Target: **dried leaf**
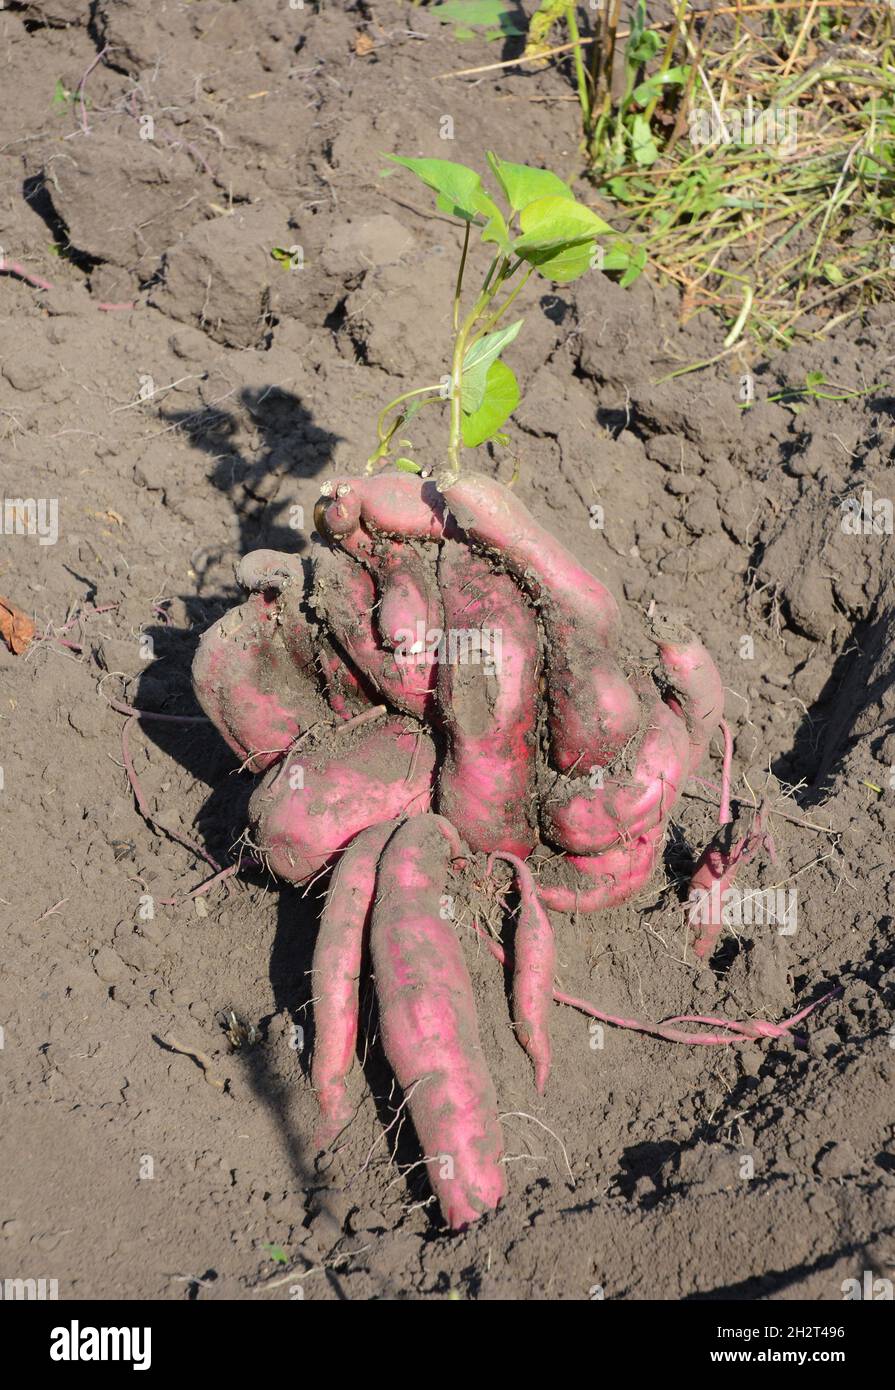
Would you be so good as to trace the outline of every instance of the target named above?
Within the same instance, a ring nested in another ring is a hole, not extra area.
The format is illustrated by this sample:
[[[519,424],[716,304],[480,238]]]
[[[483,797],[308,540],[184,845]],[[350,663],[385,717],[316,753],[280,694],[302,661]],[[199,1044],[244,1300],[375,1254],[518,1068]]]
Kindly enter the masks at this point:
[[[27,615],[8,600],[0,595],[0,636],[6,642],[12,654],[20,654],[26,650],[35,635],[35,624]]]
[[[373,50],[375,45],[373,39],[367,34],[362,32],[358,32],[355,41],[355,51],[358,56],[368,56]]]

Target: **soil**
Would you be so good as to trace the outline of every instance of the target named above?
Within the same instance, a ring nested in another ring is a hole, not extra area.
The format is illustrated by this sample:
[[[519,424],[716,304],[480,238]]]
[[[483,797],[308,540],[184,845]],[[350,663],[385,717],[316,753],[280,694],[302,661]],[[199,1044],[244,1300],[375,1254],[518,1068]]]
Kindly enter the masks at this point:
[[[644,277],[626,291],[596,271],[570,287],[526,289],[525,330],[511,351],[525,394],[496,466],[534,512],[620,599],[631,659],[647,659],[646,614],[679,614],[713,650],[725,680],[739,796],[771,799],[775,854],[750,864],[748,883],[798,889],[797,930],[742,925],[705,968],[693,966],[676,884],[716,827],[714,794],[695,784],[675,818],[663,873],[638,900],[597,918],[557,918],[561,986],[611,1012],[654,1019],[685,1012],[777,1020],[839,988],[791,1037],[723,1048],[684,1047],[595,1025],[566,1007],[553,1010],[554,1070],[543,1101],[510,1027],[503,975],[460,918],[486,1055],[504,1117],[509,1193],[500,1211],[457,1237],[440,1228],[406,1125],[393,1152],[392,1084],[375,1046],[352,1078],[358,1113],[338,1162],[322,1171],[314,1163],[309,965],[323,882],[303,893],[248,871],[187,899],[214,870],[175,836],[195,841],[221,866],[235,862],[253,783],[208,725],[145,720],[128,737],[152,825],[138,810],[123,764],[121,700],[158,714],[197,715],[188,672],[199,634],[238,598],[234,565],[258,546],[307,554],[321,481],[362,469],[385,401],[444,372],[459,233],[383,154],[447,156],[481,166],[485,148],[569,173],[579,168],[575,102],[564,70],[442,78],[449,70],[498,60],[500,46],[459,42],[421,6],[248,0],[140,1],[10,0],[0,11],[0,59],[7,99],[0,114],[0,246],[52,290],[0,275],[0,464],[5,499],[0,591],[36,619],[41,637],[23,654],[0,653],[4,837],[0,1275],[57,1278],[63,1298],[841,1299],[846,1278],[895,1275],[893,835],[895,831],[895,575],[892,535],[872,528],[873,507],[892,496],[894,309],[885,303],[771,360],[743,346],[700,373],[668,374],[720,352],[725,328],[706,315],[683,320],[678,294]],[[814,371],[862,396],[842,401],[808,398],[798,413],[768,398]],[[8,500],[57,499],[58,537],[17,534]],[[417,457],[439,446],[434,419],[412,422]],[[867,502],[868,525],[844,526],[847,499]],[[756,402],[742,410],[743,377],[751,374]]]

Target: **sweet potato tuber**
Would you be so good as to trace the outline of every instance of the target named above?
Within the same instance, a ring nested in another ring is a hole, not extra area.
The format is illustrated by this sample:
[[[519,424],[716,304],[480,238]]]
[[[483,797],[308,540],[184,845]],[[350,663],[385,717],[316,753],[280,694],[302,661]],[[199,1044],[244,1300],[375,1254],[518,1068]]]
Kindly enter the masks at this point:
[[[394,708],[422,718],[434,707],[433,693],[436,676],[435,665],[425,652],[416,660],[399,659],[383,646],[374,619],[377,598],[374,581],[367,569],[333,550],[318,561],[310,604],[319,617],[323,620],[336,643],[379,695]]]
[[[437,678],[437,704],[447,743],[438,778],[437,805],[442,814],[462,828],[467,843],[476,851],[506,849],[526,856],[536,842],[532,820],[537,699],[538,635],[534,615],[510,577],[495,572],[486,558],[472,555],[459,542],[445,541],[441,551],[438,573],[444,611],[445,634]]]
[[[657,698],[653,704],[630,777],[615,775],[588,787],[579,779],[564,779],[542,801],[541,820],[543,832],[549,841],[573,854],[592,855],[609,848],[617,842],[642,835],[666,819],[678,798],[688,772],[690,747],[686,727],[678,715]]]
[[[661,622],[653,621],[652,634],[659,650],[662,672],[668,684],[667,703],[685,720],[690,738],[691,750],[689,772],[694,772],[701,762],[709,743],[723,716],[724,692],[720,674],[711,656],[703,644],[684,628],[667,621]]]
[[[311,1074],[321,1114],[315,1141],[318,1149],[326,1147],[351,1119],[352,1112],[345,1083],[354,1058],[358,1032],[359,985],[365,934],[370,920],[379,856],[398,823],[388,820],[363,830],[348,846],[335,869],[321,916],[312,964],[315,1037]]]
[[[425,811],[429,809],[436,750],[424,729],[394,715],[358,728],[334,729],[315,747],[309,746],[269,771],[252,796],[249,813],[257,845],[277,875],[292,882],[301,884],[325,867],[360,831],[379,822]]]
[[[434,483],[406,473],[389,473],[363,478],[343,478],[327,481],[322,488],[323,497],[315,510],[315,523],[324,534],[341,542],[346,535],[351,535],[361,520],[367,531],[406,539],[433,540],[452,534],[454,529],[447,515],[444,500]]]
[[[251,772],[261,772],[277,761],[300,734],[320,721],[331,722],[317,688],[311,668],[297,664],[285,646],[279,625],[276,595],[267,591],[253,594],[245,603],[227,613],[202,636],[193,662],[192,675],[196,699],[232,749]],[[308,662],[312,657],[310,645],[305,654]]]
[[[617,905],[629,898],[649,881],[664,840],[665,824],[661,823],[650,831],[595,856],[568,856],[566,862],[582,879],[581,885],[573,888],[539,883],[537,889],[540,900],[549,909],[566,913],[573,912],[592,913]]]
[[[536,1088],[539,1094],[544,1093],[551,1066],[549,1016],[552,1003],[556,953],[554,933],[546,912],[539,901],[533,876],[528,866],[517,855],[497,850],[489,859],[489,871],[493,859],[502,859],[513,867],[520,900],[513,952],[514,961],[512,993],[514,1025],[518,1039],[533,1062]]]
[[[619,619],[618,605],[608,589],[586,570],[554,536],[536,522],[521,502],[497,481],[476,475],[466,475],[444,491],[449,508],[468,537],[497,558],[536,600],[548,651],[546,674],[551,761],[560,771],[606,766],[636,732],[640,717],[639,700],[612,655]]]
[[[458,1229],[497,1205],[506,1191],[501,1155],[501,1136],[495,1092],[481,1052],[472,988],[456,931],[439,912],[452,850],[436,816],[414,817],[393,834],[381,856],[370,938],[384,1050],[404,1093],[428,1169],[430,1181],[448,1225]]]

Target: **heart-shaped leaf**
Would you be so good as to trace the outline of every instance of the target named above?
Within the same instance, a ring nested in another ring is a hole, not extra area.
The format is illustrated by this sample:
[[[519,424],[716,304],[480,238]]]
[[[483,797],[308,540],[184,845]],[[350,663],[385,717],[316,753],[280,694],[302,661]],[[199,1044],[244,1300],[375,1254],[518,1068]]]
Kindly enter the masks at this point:
[[[461,396],[461,405],[464,412],[470,414],[478,410],[485,396],[488,371],[491,366],[509,344],[514,340],[521,328],[523,320],[521,319],[506,327],[486,335],[471,346],[464,357]]]
[[[388,159],[410,170],[438,195],[438,206],[450,215],[460,216],[472,222],[478,210],[476,202],[482,191],[480,175],[474,170],[455,162],[433,158],[418,159],[387,155]]]
[[[551,171],[501,160],[494,152],[487,152],[487,159],[502,188],[512,211],[519,212],[537,199],[549,196],[573,200],[573,195],[565,183]]]
[[[520,394],[518,383],[514,373],[506,364],[498,359],[492,362],[487,373],[484,395],[479,408],[468,414],[464,414],[462,420],[462,437],[466,447],[473,448],[497,434],[500,429],[518,405]]]

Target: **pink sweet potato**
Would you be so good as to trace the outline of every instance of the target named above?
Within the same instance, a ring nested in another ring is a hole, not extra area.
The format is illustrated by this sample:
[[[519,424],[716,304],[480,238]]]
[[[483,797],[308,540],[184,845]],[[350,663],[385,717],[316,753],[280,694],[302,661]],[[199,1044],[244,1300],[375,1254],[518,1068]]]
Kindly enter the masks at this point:
[[[422,728],[401,717],[388,717],[361,727],[330,731],[321,746],[303,748],[269,771],[252,796],[249,813],[256,843],[275,874],[294,883],[303,883],[329,864],[359,832],[382,821],[429,810],[435,761],[434,744]]]
[[[689,889],[689,924],[692,930],[692,946],[697,959],[704,961],[711,955],[723,928],[727,902],[725,895],[732,889],[740,867],[750,861],[766,839],[760,811],[754,817],[748,833],[737,841],[735,823],[724,824],[703,852],[694,870]]]
[[[392,649],[401,648],[410,654],[426,647],[428,634],[441,626],[441,606],[433,573],[411,542],[389,542],[386,554],[382,556],[375,572],[379,597],[377,622],[383,644]]]
[[[340,541],[351,534],[360,519],[368,532],[405,539],[435,540],[453,532],[442,497],[434,483],[411,474],[396,472],[366,477],[338,478],[325,483],[322,489],[323,497],[315,510],[315,522],[323,534]]]
[[[397,659],[395,654],[383,646],[374,618],[377,601],[374,581],[368,570],[348,557],[332,550],[320,558],[315,571],[315,582],[310,604],[324,622],[334,641],[382,700],[397,709],[422,719],[433,707],[436,669],[429,653],[419,654],[417,660]]]
[[[669,688],[665,701],[685,720],[690,738],[691,750],[689,772],[694,772],[701,762],[712,736],[718,728],[723,715],[724,692],[720,674],[706,647],[685,628],[667,621],[653,621],[652,632],[660,654],[661,672]]]
[[[537,838],[532,824],[537,710],[538,638],[535,616],[510,576],[495,572],[486,558],[472,554],[455,540],[443,542],[438,571],[443,604],[445,629],[437,680],[437,704],[447,744],[438,779],[437,807],[453,823],[462,826],[466,842],[475,851],[506,849],[523,856],[529,853]]]
[[[637,751],[634,769],[629,777],[619,775],[605,778],[601,785],[590,786],[581,779],[561,779],[541,803],[541,823],[544,834],[550,843],[577,855],[594,855],[619,842],[642,835],[666,819],[678,799],[688,773],[690,746],[686,728],[682,720],[660,700],[655,700]]]
[[[536,601],[546,637],[548,655],[546,674],[551,761],[560,772],[606,766],[636,732],[640,718],[639,700],[612,655],[619,621],[618,605],[608,589],[589,573],[551,533],[537,523],[517,497],[497,481],[469,473],[444,491],[449,508],[470,540],[495,555]]]
[[[197,700],[232,749],[251,772],[262,771],[278,760],[300,734],[319,722],[331,722],[317,688],[312,667],[299,665],[285,646],[279,624],[276,595],[267,591],[252,594],[245,603],[231,610],[202,635],[193,663],[192,676]]]
[[[460,1228],[498,1205],[506,1190],[501,1156],[502,1143],[495,1091],[482,1055],[472,988],[456,931],[440,912],[452,850],[437,816],[419,816],[397,829],[381,855],[370,939],[384,1051],[405,1097],[426,1162],[431,1185],[449,1227]]]
[[[555,939],[551,923],[538,897],[534,878],[527,864],[514,854],[496,851],[489,860],[502,859],[513,866],[520,900],[513,952],[514,959],[512,993],[514,1027],[518,1040],[534,1064],[536,1090],[543,1095],[552,1065],[549,1018],[553,999],[553,982],[556,958]]]
[[[368,827],[350,843],[336,866],[321,917],[313,956],[312,979],[315,1037],[311,1076],[321,1113],[315,1141],[318,1149],[326,1147],[353,1117],[345,1082],[353,1062],[357,1041],[359,1017],[359,984],[365,936],[371,916],[378,862],[383,848],[398,823],[389,821]]]
[[[595,856],[568,856],[565,861],[581,879],[574,887],[538,883],[537,890],[540,901],[549,909],[565,913],[577,912],[592,913],[615,906],[629,899],[649,881],[664,840],[665,826],[664,821],[646,833]]]

